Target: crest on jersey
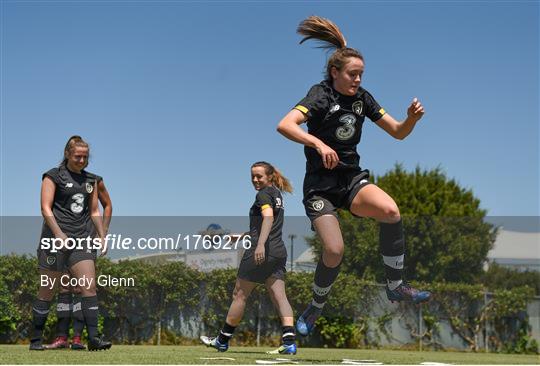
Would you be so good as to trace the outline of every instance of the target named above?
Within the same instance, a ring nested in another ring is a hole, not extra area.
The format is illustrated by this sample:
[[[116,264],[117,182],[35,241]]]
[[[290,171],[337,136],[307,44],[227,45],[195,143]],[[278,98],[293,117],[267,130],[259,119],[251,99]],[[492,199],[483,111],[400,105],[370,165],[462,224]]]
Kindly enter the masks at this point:
[[[89,183],[86,183],[86,190],[88,193],[92,193],[93,191],[93,185]]]
[[[343,115],[339,118],[339,122],[343,124],[343,126],[338,127],[335,132],[336,138],[343,141],[352,138],[356,130],[355,126],[356,118],[353,114],[348,113],[348,114]]]
[[[352,108],[353,112],[360,116],[362,115],[363,109],[363,101],[359,100],[352,104]]]
[[[312,203],[312,208],[316,211],[321,211],[324,207],[324,202],[321,200],[317,200]]]
[[[46,261],[48,265],[53,265],[56,261],[56,257],[54,256],[47,256]]]

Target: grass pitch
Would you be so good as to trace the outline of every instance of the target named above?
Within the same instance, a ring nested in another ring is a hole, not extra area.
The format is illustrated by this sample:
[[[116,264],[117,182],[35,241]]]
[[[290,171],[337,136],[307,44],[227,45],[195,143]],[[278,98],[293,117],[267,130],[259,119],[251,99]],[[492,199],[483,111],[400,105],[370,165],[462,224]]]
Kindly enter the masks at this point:
[[[62,350],[36,351],[30,352],[26,345],[0,345],[0,364],[155,364],[200,364],[217,365],[256,364],[257,360],[289,359],[300,364],[341,364],[343,359],[366,360],[371,360],[385,364],[419,364],[423,362],[434,362],[452,364],[540,364],[540,359],[539,355],[522,355],[492,354],[460,352],[427,352],[384,350],[323,349],[319,348],[300,348],[296,356],[272,355],[264,353],[272,348],[260,347],[231,347],[228,352],[221,353],[203,346],[126,346],[114,345],[111,350],[97,352]],[[228,361],[225,357],[233,359]]]

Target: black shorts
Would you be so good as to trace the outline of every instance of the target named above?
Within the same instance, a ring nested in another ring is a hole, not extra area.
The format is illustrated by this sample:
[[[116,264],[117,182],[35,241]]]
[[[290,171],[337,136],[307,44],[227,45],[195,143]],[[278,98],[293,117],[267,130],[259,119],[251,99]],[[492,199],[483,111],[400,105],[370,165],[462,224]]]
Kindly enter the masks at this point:
[[[253,252],[248,254],[247,251],[243,257],[240,264],[237,275],[240,279],[252,282],[260,283],[264,283],[268,278],[273,277],[277,279],[284,280],[286,271],[285,265],[286,267],[287,258],[277,258],[270,256],[266,257],[265,262],[259,265],[255,264]]]
[[[349,210],[354,198],[361,188],[369,184],[369,170],[360,170],[338,171],[326,171],[314,173],[307,173],[304,180],[303,190],[304,196],[303,201],[307,215],[312,222],[318,217],[329,214],[337,217],[336,210],[339,208]]]
[[[38,248],[37,252],[38,264],[38,268],[48,270],[59,272],[66,272],[75,264],[84,260],[91,260],[95,261],[97,257],[97,251],[93,250],[89,251],[86,249],[82,250],[76,249],[65,251],[60,250],[53,253],[48,250]]]

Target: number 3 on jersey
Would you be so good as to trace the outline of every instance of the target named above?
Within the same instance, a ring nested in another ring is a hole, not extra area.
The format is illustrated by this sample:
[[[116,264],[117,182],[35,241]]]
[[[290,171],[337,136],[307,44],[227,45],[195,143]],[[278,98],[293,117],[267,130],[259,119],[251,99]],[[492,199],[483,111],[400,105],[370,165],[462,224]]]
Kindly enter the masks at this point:
[[[75,201],[71,204],[71,211],[75,213],[80,213],[83,211],[84,205],[84,195],[80,193],[79,193],[72,195],[72,199]]]

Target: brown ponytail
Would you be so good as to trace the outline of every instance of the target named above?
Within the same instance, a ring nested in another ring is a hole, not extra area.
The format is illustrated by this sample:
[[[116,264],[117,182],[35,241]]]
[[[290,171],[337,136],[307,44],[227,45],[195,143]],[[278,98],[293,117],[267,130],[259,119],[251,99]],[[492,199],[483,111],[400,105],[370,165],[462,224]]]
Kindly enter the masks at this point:
[[[269,163],[264,161],[253,163],[252,168],[257,167],[264,167],[266,175],[270,176],[270,180],[272,184],[282,192],[292,193],[293,189],[289,181],[286,177],[282,175],[282,173]]]
[[[311,39],[315,39],[321,42],[320,48],[327,49],[337,49],[330,57],[327,63],[326,70],[326,78],[331,81],[331,70],[333,66],[339,71],[348,62],[348,58],[353,57],[359,58],[363,61],[364,59],[360,52],[352,48],[346,47],[347,43],[345,38],[337,26],[330,20],[317,16],[311,16],[301,22],[297,29],[297,33],[305,37],[300,42],[300,44]]]
[[[318,16],[310,16],[299,24],[296,32],[305,36],[300,42],[300,44],[310,39],[316,39],[322,42],[320,47],[323,48],[330,49],[334,48],[339,49],[346,47],[346,41],[343,35],[337,26],[329,20]]]

